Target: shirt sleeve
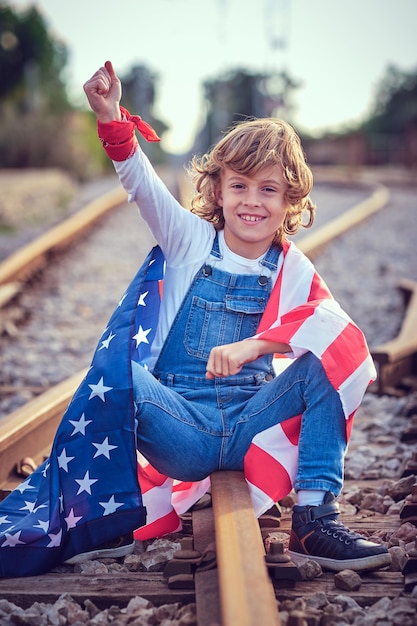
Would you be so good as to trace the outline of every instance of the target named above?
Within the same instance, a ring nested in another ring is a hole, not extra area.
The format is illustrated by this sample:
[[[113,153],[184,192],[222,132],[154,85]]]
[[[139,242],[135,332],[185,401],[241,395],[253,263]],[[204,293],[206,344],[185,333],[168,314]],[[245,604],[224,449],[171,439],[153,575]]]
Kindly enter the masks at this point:
[[[125,161],[114,161],[114,166],[122,185],[128,194],[129,202],[136,202],[142,217],[148,225],[155,239],[160,245],[168,264],[179,267],[190,263],[195,264],[200,258],[203,263],[210,251],[215,232],[211,224],[188,211],[177,201],[158,175],[141,149],[138,146],[133,155]]]

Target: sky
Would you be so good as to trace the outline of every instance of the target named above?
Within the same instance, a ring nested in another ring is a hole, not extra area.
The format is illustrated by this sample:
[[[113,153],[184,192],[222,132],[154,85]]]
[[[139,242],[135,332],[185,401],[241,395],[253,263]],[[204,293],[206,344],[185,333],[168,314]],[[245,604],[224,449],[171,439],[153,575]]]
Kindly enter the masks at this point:
[[[7,3],[16,9],[34,5],[42,12],[53,35],[67,46],[70,55],[67,74],[71,97],[78,104],[86,102],[82,85],[107,59],[112,61],[118,75],[126,75],[134,65],[144,65],[157,75],[155,114],[171,127],[163,138],[166,151],[181,153],[189,149],[194,135],[200,128],[204,115],[202,83],[218,77],[228,70],[245,68],[257,72],[285,71],[301,85],[293,94],[295,109],[291,122],[301,131],[317,133],[358,122],[366,116],[374,100],[375,90],[390,63],[403,71],[417,71],[417,43],[415,33],[417,22],[417,0],[120,0],[108,3],[103,0],[12,0]]]

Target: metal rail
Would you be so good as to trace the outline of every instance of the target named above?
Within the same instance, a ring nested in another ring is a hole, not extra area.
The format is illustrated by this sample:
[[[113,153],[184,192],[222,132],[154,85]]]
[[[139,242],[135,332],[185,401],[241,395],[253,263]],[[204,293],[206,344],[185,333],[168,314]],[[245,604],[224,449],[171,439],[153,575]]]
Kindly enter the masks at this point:
[[[56,430],[66,408],[87,370],[81,370],[76,374],[41,394],[0,421],[0,489],[7,490],[12,489],[20,483],[22,479],[16,473],[16,466],[23,457],[32,457],[37,464],[41,462],[43,456],[49,454],[51,444]]]
[[[370,196],[352,208],[306,236],[297,243],[297,247],[301,250],[308,256],[312,256],[318,252],[327,244],[368,218],[386,205],[389,199],[389,191],[384,185],[378,185],[372,192]]]
[[[121,187],[117,187],[111,191],[106,193],[87,204],[84,208],[38,237],[31,242],[8,257],[0,265],[0,284],[5,284],[25,278],[44,264],[45,257],[50,253],[64,248],[110,210],[124,203],[127,199],[127,194]]]
[[[376,384],[378,394],[401,395],[417,388],[417,283],[411,280],[404,279],[399,283],[399,288],[402,293],[406,309],[401,328],[396,337],[374,348],[371,352],[379,371]]]
[[[258,522],[255,516],[248,487],[243,472],[222,471],[211,474],[212,497],[216,538],[216,548],[221,604],[222,626],[257,626],[261,624],[272,626],[278,626],[280,622],[276,598],[265,562],[265,552]]]

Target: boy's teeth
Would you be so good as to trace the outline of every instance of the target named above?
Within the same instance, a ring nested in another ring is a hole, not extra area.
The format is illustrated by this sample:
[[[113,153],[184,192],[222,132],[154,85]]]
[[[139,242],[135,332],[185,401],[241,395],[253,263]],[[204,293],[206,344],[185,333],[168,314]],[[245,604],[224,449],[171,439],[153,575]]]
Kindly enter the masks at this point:
[[[254,216],[243,215],[240,217],[246,221],[252,221],[252,222],[260,220],[261,218]]]

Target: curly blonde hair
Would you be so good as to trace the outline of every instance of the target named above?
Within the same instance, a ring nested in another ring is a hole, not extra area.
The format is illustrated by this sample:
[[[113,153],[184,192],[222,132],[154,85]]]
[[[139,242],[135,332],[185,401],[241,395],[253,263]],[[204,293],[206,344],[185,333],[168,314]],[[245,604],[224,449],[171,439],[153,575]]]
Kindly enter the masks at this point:
[[[275,118],[255,118],[236,123],[210,151],[201,156],[193,156],[188,170],[196,191],[191,203],[191,211],[214,225],[217,231],[224,228],[223,208],[219,205],[216,199],[220,190],[222,170],[227,167],[239,174],[251,176],[256,174],[264,167],[274,165],[282,165],[284,178],[288,185],[284,196],[289,206],[282,226],[277,232],[273,242],[281,243],[285,235],[294,235],[300,227],[308,228],[314,223],[315,206],[309,196],[313,182],[313,176],[306,162],[300,139],[293,127],[286,122]]]

